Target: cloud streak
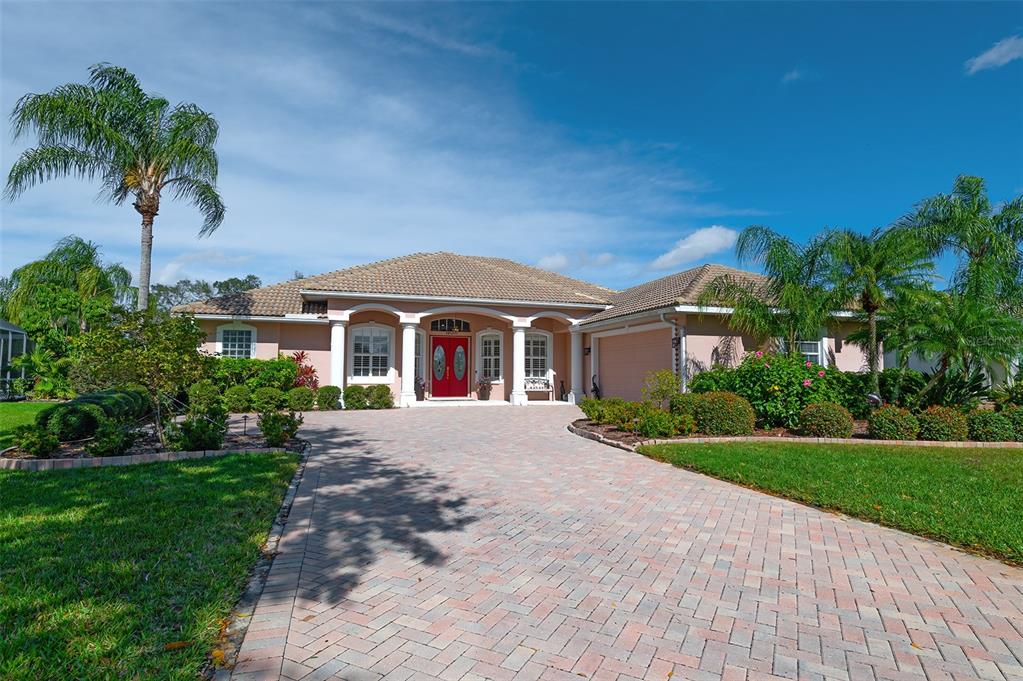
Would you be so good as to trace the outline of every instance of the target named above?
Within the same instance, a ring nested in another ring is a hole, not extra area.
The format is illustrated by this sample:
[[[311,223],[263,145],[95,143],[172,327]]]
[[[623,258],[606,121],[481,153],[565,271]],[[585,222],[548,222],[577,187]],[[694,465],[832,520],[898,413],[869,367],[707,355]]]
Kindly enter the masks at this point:
[[[678,240],[672,249],[656,258],[651,264],[651,269],[660,270],[675,268],[692,263],[732,248],[736,242],[738,235],[738,231],[719,225],[713,225],[695,231]]]
[[[1023,36],[1015,35],[999,41],[986,51],[966,61],[964,67],[967,75],[974,75],[980,71],[1002,67],[1015,60],[1023,58]]]

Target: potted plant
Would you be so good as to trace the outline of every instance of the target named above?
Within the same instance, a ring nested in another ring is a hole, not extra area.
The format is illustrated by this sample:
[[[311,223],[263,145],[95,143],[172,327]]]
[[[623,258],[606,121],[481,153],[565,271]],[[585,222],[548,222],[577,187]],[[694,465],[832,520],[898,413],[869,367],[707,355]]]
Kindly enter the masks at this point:
[[[418,375],[415,380],[415,384],[414,389],[415,389],[416,401],[425,401],[425,392],[426,388],[424,379]]]
[[[477,395],[479,400],[489,400],[491,395],[492,383],[491,379],[482,375],[477,378],[476,387]]]

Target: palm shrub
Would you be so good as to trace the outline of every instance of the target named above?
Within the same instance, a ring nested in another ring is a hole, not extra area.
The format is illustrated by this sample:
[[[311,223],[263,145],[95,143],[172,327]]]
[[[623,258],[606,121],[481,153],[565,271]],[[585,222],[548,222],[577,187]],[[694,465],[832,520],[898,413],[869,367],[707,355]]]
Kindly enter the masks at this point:
[[[990,411],[974,411],[967,417],[970,440],[981,442],[1009,442],[1016,440],[1016,433],[1012,421],[1001,413]]]
[[[882,440],[916,440],[919,434],[920,426],[916,417],[907,409],[892,405],[887,405],[878,409],[871,414],[868,424],[868,433],[871,438]]]
[[[255,390],[252,395],[251,403],[254,410],[258,413],[264,413],[274,411],[283,407],[285,402],[285,397],[283,392],[277,388],[273,387],[263,387]]]
[[[316,395],[312,389],[306,386],[299,386],[288,391],[287,396],[287,400],[289,408],[294,411],[308,411],[312,409],[315,403]]]
[[[969,432],[967,418],[960,410],[950,407],[938,405],[933,405],[924,410],[917,415],[919,426],[919,439],[930,441],[964,441],[968,439]]]
[[[359,410],[368,408],[367,393],[365,386],[355,385],[349,385],[344,388],[344,406],[346,410]]]
[[[316,394],[316,405],[319,410],[334,410],[338,408],[341,395],[341,389],[336,386],[329,385],[320,387]]]
[[[230,387],[224,391],[223,400],[226,410],[230,413],[244,413],[250,410],[252,397],[251,392],[246,385],[236,385]]]
[[[702,394],[694,409],[694,414],[697,430],[709,436],[752,435],[756,420],[753,408],[748,400],[734,393],[722,392],[712,392]]]
[[[809,404],[800,412],[799,430],[805,435],[813,437],[838,438],[850,438],[854,428],[854,421],[851,413],[844,406],[829,402]]]
[[[993,390],[991,395],[998,406],[1003,407],[1009,405],[1013,405],[1023,407],[1023,373],[1006,380],[1006,382]]]
[[[954,407],[966,412],[973,410],[990,395],[987,378],[983,371],[977,367],[969,371],[957,370],[951,370],[937,377],[927,392],[922,392],[910,399],[914,402],[917,409],[933,406],[943,406]],[[930,383],[931,376],[925,373],[923,378]]]

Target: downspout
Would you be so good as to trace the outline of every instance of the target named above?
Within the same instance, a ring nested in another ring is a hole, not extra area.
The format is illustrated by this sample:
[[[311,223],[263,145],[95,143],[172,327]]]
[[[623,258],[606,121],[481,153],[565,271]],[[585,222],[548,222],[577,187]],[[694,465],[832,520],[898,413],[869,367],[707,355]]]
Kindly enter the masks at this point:
[[[673,318],[667,318],[667,313],[663,312],[659,315],[662,322],[672,325],[672,339],[679,339],[679,347],[676,349],[673,342],[672,352],[673,360],[673,370],[677,376],[681,377],[681,392],[687,392],[687,378],[685,368],[686,346],[685,329],[680,335],[678,321]]]

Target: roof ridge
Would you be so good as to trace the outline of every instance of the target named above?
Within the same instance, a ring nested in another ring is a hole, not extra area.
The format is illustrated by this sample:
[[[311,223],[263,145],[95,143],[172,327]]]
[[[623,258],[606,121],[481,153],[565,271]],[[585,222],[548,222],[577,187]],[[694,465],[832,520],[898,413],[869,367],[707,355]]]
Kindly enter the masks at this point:
[[[503,258],[492,256],[475,256],[488,261],[492,266],[499,267],[501,270],[511,272],[522,276],[526,275],[504,265],[506,263],[516,267],[524,267],[548,276],[576,284],[581,284],[590,287],[600,289],[609,293],[617,293],[617,290],[587,281],[535,266],[517,262],[508,258]]]

